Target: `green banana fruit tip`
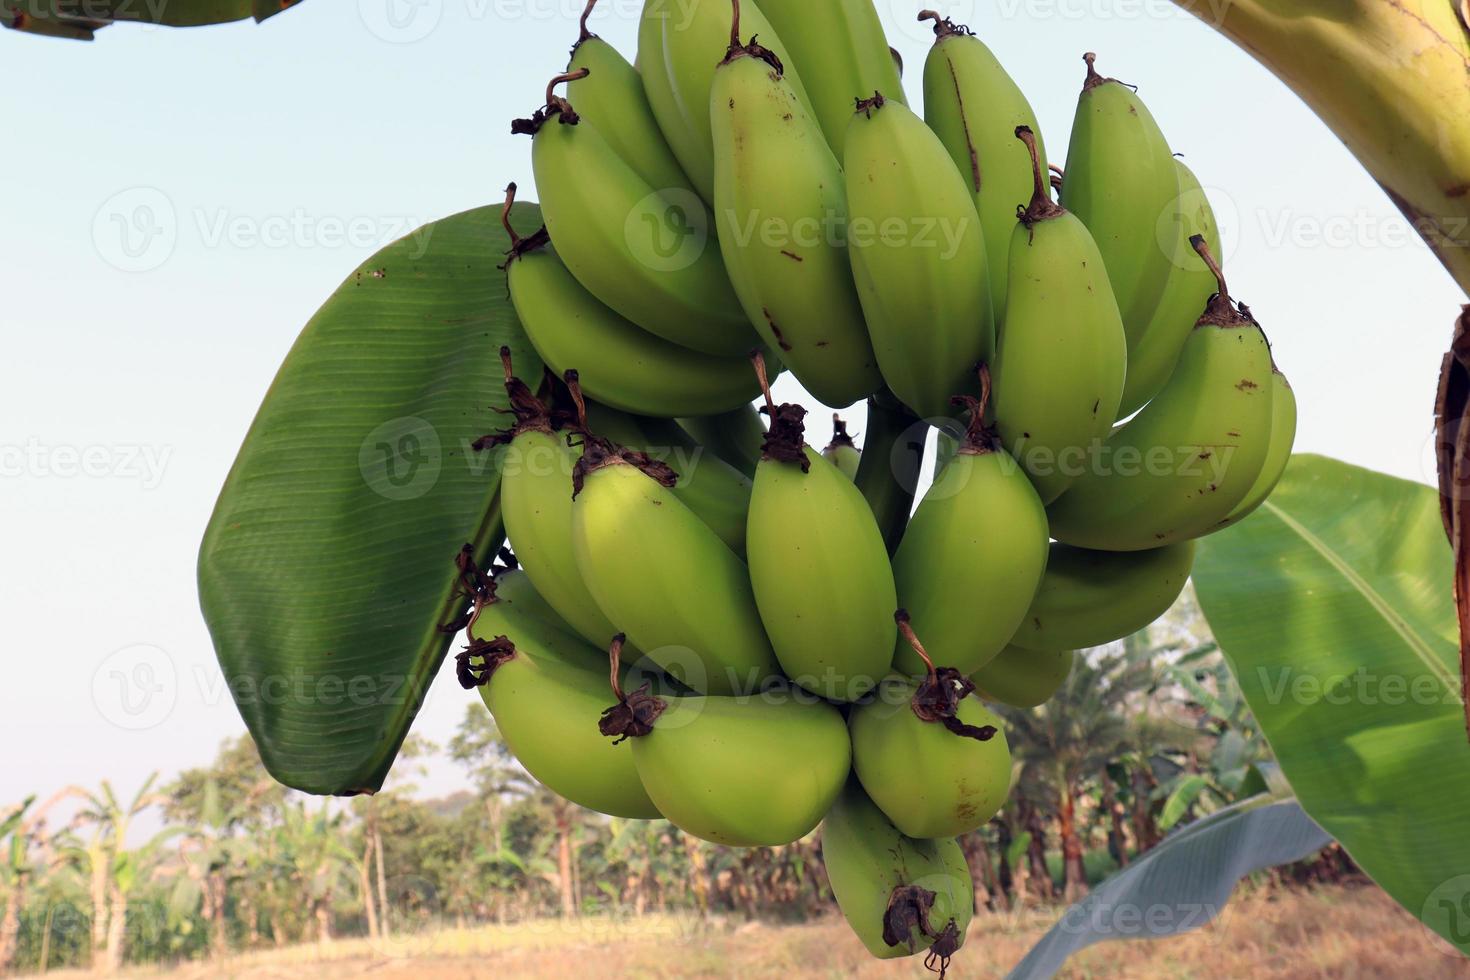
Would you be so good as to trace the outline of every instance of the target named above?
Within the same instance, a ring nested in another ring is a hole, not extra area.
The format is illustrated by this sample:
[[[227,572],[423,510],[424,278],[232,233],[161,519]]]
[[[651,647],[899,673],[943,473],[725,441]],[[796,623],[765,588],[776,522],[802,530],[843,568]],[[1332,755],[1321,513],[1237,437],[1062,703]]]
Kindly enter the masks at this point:
[[[833,434],[825,451],[829,452],[844,447],[857,449],[856,444],[847,429],[847,423],[835,412],[833,418]]]
[[[645,475],[668,488],[676,487],[679,475],[670,467],[647,453],[620,446],[591,432],[588,427],[585,400],[581,390],[578,372],[574,369],[568,369],[563,378],[576,407],[576,430],[582,438],[582,454],[573,467],[572,476],[574,501],[580,494],[588,476],[601,469],[616,465],[632,465]]]
[[[508,270],[512,262],[524,255],[544,247],[550,244],[549,232],[544,224],[530,236],[523,238],[515,230],[510,219],[518,188],[514,181],[507,186],[501,217],[501,221],[510,241],[510,248],[506,251],[507,261],[497,268],[503,271]]]
[[[976,367],[980,385],[980,397],[953,396],[950,404],[967,411],[969,418],[963,442],[956,451],[956,455],[986,455],[1000,448],[1000,436],[994,426],[986,424],[985,417],[990,401],[992,386],[991,374],[987,364],[982,363]]]
[[[885,943],[894,947],[907,943],[916,928],[923,936],[935,939],[924,961],[925,968],[940,975],[941,980],[945,977],[950,961],[959,948],[960,938],[956,921],[952,917],[938,934],[933,933],[929,925],[929,916],[936,897],[935,893],[918,885],[905,885],[894,889],[884,914],[882,938]]]
[[[762,460],[799,464],[804,474],[809,472],[811,463],[805,452],[804,423],[806,409],[796,404],[775,404],[771,393],[763,355],[757,349],[750,354],[766,403],[762,411],[772,420],[762,445]]]
[[[599,724],[600,734],[614,739],[614,746],[630,738],[640,738],[651,734],[657,719],[667,707],[666,701],[651,694],[651,683],[646,683],[628,695],[622,691],[619,677],[621,653],[626,640],[625,634],[616,634],[609,647],[610,681],[617,703],[603,712]]]
[[[1015,134],[1027,147],[1032,163],[1034,185],[1032,198],[1029,205],[1017,205],[1017,219],[1030,230],[1039,222],[1059,218],[1067,213],[1064,208],[1051,200],[1051,184],[1040,160],[1036,138],[1030,127],[1022,125],[1015,128]]]
[[[741,17],[740,0],[732,0],[732,20],[730,44],[725,57],[720,64],[728,64],[742,57],[753,57],[766,62],[775,72],[777,76],[784,76],[785,68],[779,57],[773,51],[757,44],[757,35],[753,35],[748,43],[741,43],[740,27]]]
[[[885,105],[887,101],[881,92],[875,91],[871,98],[855,98],[855,113],[862,113],[868,118]]]
[[[928,675],[917,687],[911,701],[911,709],[922,722],[940,724],[953,734],[983,742],[991,740],[999,733],[994,726],[975,727],[961,722],[957,716],[959,702],[975,691],[975,684],[953,667],[937,668],[913,630],[908,612],[900,609],[895,615],[895,620],[901,633],[927,667]]]
[[[942,17],[937,11],[926,9],[920,12],[917,19],[921,22],[926,21],[933,21],[936,38],[941,40],[951,36],[974,36],[974,31],[966,25],[959,24],[947,17]]]
[[[1259,326],[1244,303],[1237,304],[1231,300],[1222,268],[1211,253],[1205,238],[1201,234],[1190,237],[1190,244],[1200,256],[1217,280],[1217,291],[1210,299],[1205,311],[1197,322],[1197,326],[1237,327],[1242,326]]]
[[[1084,93],[1108,83],[1118,84],[1136,91],[1137,86],[1119,80],[1119,79],[1103,76],[1096,71],[1095,66],[1097,55],[1092,52],[1086,52],[1083,57],[1087,67],[1087,73],[1082,90]]]
[[[471,600],[472,605],[468,612],[439,628],[444,632],[455,633],[472,627],[483,611],[497,601],[494,577],[478,566],[473,557],[473,545],[465,544],[455,559],[459,574],[459,594]],[[490,640],[476,639],[471,635],[470,644],[456,656],[456,675],[461,686],[467,690],[486,685],[497,668],[516,656],[516,647],[506,636],[498,636]],[[503,557],[509,553],[502,549]]]
[[[500,446],[510,444],[521,433],[532,431],[554,433],[557,429],[553,416],[547,407],[523,381],[514,375],[511,350],[508,346],[502,346],[500,352],[505,378],[505,387],[509,396],[510,409],[496,411],[515,416],[515,423],[511,427],[479,438],[471,445],[475,452],[481,452]]]
[[[558,85],[588,77],[591,73],[589,68],[583,68],[576,71],[559,74],[551,79],[547,87],[545,104],[534,112],[531,117],[512,120],[511,131],[513,135],[529,135],[534,137],[553,115],[557,116],[560,123],[564,125],[577,125],[580,119],[568,100],[555,94],[554,89]]]

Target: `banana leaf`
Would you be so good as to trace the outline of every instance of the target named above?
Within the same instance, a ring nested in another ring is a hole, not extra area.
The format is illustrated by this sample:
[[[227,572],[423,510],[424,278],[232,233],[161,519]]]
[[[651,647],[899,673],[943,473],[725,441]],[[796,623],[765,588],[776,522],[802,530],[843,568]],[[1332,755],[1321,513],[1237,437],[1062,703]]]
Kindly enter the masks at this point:
[[[259,22],[296,4],[300,0],[0,0],[0,24],[24,32],[80,40],[93,40],[95,31],[114,23],[132,22],[174,27],[189,27],[228,23],[251,18]]]
[[[469,448],[477,437],[504,425],[494,410],[507,407],[498,349],[508,344],[523,375],[538,379],[543,367],[518,326],[498,264],[508,246],[496,205],[442,219],[381,250],[346,279],[305,328],[278,372],[226,480],[201,546],[198,571],[202,610],[233,697],[271,775],[284,784],[313,794],[355,794],[379,789],[452,639],[438,628],[458,611],[453,558],[467,541],[484,561],[501,544],[497,465]],[[520,204],[515,219],[524,227],[536,227],[540,214],[533,205]]]
[[[1446,544],[1436,490],[1317,456],[1298,455],[1269,502],[1248,521],[1203,541],[1193,574],[1199,601],[1254,715],[1302,806],[1388,894],[1461,951],[1470,952],[1470,746],[1465,741],[1460,697],[1456,614],[1452,591],[1453,555]]]
[[[1098,942],[1122,939],[1157,939],[1203,927],[1220,914],[1237,882],[1252,872],[1310,857],[1332,840],[1292,799],[1267,793],[1238,803],[1179,830],[1126,868],[1110,877],[1081,901],[1065,910],[1057,924],[1034,946],[1008,976],[1008,980],[1039,980],[1055,976],[1070,955]]]

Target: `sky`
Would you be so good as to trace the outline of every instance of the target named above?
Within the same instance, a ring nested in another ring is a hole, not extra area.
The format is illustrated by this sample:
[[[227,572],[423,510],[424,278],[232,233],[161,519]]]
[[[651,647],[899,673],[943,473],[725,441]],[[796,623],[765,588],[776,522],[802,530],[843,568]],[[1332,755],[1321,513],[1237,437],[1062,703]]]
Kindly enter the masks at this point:
[[[0,31],[0,62],[10,83],[0,148],[10,165],[0,205],[0,597],[7,638],[0,694],[0,804],[106,778],[128,795],[149,775],[208,763],[222,739],[242,732],[199,613],[194,575],[197,546],[218,489],[278,364],[306,320],[342,279],[380,247],[432,219],[496,201],[512,179],[531,197],[530,140],[509,134],[509,120],[536,108],[547,79],[563,68],[583,0],[308,0],[268,21],[182,31],[121,25],[84,44]],[[1104,73],[1132,82],[1207,189],[1224,228],[1230,288],[1262,321],[1302,406],[1298,447],[1413,480],[1432,481],[1432,407],[1437,368],[1463,295],[1352,156],[1287,88],[1219,35],[1162,0],[960,0],[937,7],[978,31],[1031,98],[1053,159],[1062,161],[1088,49]],[[918,2],[875,0],[891,39],[909,67],[906,89],[915,105],[930,32],[915,21]],[[467,695],[441,675],[414,731],[445,743],[462,716]],[[639,2],[603,0],[593,28],[632,58]],[[453,792],[462,777],[445,762],[418,781],[423,792]],[[825,442],[827,413],[815,413],[811,442]],[[784,379],[776,397],[800,394]]]

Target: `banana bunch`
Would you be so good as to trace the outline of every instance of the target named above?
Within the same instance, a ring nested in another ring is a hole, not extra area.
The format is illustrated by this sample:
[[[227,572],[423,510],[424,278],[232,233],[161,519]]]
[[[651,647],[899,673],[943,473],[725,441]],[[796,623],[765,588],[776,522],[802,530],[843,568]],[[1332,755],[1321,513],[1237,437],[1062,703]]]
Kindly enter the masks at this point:
[[[541,108],[512,127],[529,136],[544,228],[513,228],[506,194],[507,280],[512,303],[547,372],[522,378],[504,355],[510,426],[475,443],[498,468],[510,555],[488,572],[459,555],[464,612],[445,628],[468,631],[458,678],[478,689],[526,771],[568,800],[620,818],[664,818],[698,838],[741,847],[784,845],[820,829],[831,887],[853,930],[876,957],[920,955],[941,971],[963,943],[974,899],[958,837],[989,822],[1011,791],[1012,761],[997,703],[1028,709],[1051,698],[1082,651],[1127,637],[1164,614],[1188,583],[1198,539],[1245,519],[1266,501],[1291,459],[1298,404],[1252,312],[1232,299],[1220,263],[1219,229],[1197,176],[1177,159],[1136,90],[1098,73],[1090,53],[1064,169],[1050,163],[1032,105],[977,33],[931,9],[917,12],[936,34],[922,75],[923,105],[911,108],[872,0],[645,0],[634,63],[590,31],[590,0],[566,70],[554,71]],[[866,403],[860,441],[837,413],[826,448],[809,445],[807,408],[772,395],[782,371],[832,410]],[[920,483],[933,430],[933,483]]]

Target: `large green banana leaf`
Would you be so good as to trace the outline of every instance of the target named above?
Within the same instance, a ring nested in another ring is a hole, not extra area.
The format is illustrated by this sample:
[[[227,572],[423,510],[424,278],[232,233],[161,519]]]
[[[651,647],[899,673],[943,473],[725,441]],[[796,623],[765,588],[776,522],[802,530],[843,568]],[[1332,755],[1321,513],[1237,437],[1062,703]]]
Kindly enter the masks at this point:
[[[1269,502],[1248,521],[1203,541],[1193,574],[1201,606],[1265,735],[1302,805],[1392,897],[1461,950],[1470,952],[1470,746],[1466,743],[1458,684],[1457,625],[1451,590],[1453,558],[1445,540],[1436,490],[1316,456],[1297,456]]]
[[[495,464],[469,448],[474,439],[505,424],[491,409],[507,407],[498,348],[508,344],[525,376],[539,379],[542,367],[518,326],[498,264],[508,246],[496,205],[442,219],[383,249],[351,274],[306,326],[271,386],[226,481],[201,547],[198,573],[202,608],[231,691],[271,775],[286,785],[319,795],[370,792],[379,788],[447,650],[451,638],[438,630],[453,605],[454,556],[468,540],[484,559],[501,541]],[[521,227],[537,227],[539,211],[524,203],[515,211]]]
[[[190,27],[226,23],[252,18],[259,22],[296,4],[300,0],[0,0],[0,24],[25,32],[82,40],[92,40],[96,30],[113,23],[134,22],[176,27]]]
[[[1035,945],[1008,976],[1008,980],[1043,980],[1056,974],[1070,955],[1098,942],[1123,939],[1152,939],[1181,934],[1204,926],[1220,914],[1237,882],[1252,872],[1307,858],[1331,842],[1331,838],[1289,797],[1265,793],[1216,812],[1175,833],[1062,913],[1060,921]]]

